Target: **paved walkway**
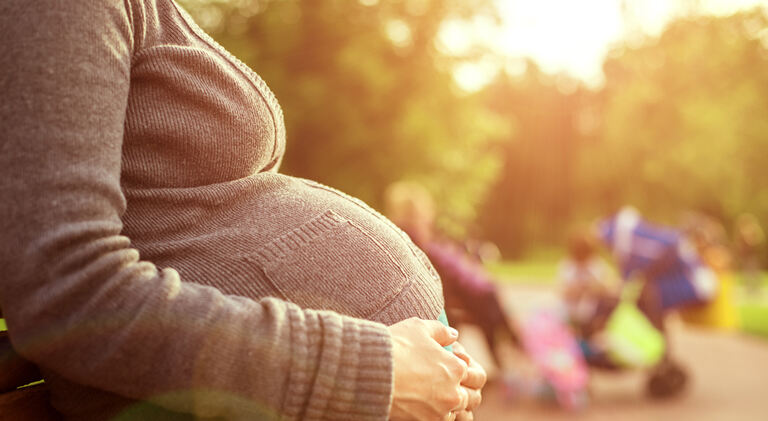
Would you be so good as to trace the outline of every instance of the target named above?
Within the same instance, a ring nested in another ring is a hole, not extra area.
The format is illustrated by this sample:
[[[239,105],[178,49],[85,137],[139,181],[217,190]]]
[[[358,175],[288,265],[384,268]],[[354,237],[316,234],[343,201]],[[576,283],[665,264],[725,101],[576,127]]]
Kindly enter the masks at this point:
[[[611,420],[632,421],[636,420],[713,421],[768,421],[768,341],[734,333],[726,333],[688,327],[673,320],[670,331],[674,355],[686,365],[692,380],[685,394],[672,400],[662,401],[652,400],[644,396],[645,373],[638,371],[619,373],[595,373],[591,380],[591,405],[580,413],[568,413],[558,408],[535,402],[506,402],[499,388],[491,383],[484,392],[484,402],[476,413],[476,421],[535,420]],[[532,308],[555,303],[557,299],[549,288],[515,286],[504,289],[502,295],[505,302],[520,315]],[[485,365],[490,363],[478,330],[468,326],[460,328],[463,341],[470,352]]]

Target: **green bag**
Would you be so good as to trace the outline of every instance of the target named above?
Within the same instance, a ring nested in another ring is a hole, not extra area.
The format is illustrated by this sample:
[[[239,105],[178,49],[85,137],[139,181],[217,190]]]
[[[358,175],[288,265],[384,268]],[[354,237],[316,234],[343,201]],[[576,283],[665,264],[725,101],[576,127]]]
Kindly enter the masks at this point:
[[[642,286],[638,281],[631,281],[626,284],[619,303],[610,316],[605,326],[604,335],[608,356],[615,364],[634,367],[650,367],[658,363],[664,356],[666,344],[664,336],[637,307],[636,302]]]

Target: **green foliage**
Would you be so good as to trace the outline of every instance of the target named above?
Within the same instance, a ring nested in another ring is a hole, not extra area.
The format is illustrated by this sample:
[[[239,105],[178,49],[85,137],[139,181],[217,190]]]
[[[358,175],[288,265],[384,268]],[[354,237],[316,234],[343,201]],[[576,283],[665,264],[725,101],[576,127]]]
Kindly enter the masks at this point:
[[[528,248],[562,243],[569,228],[608,213],[623,204],[632,203],[653,219],[675,223],[680,212],[691,208],[705,211],[728,225],[742,211],[754,212],[763,223],[768,219],[768,17],[759,10],[722,17],[690,16],[673,21],[659,37],[647,39],[642,45],[620,46],[604,63],[606,83],[598,92],[585,88],[568,76],[543,74],[532,61],[523,76],[502,75],[482,92],[470,95],[457,90],[450,72],[459,59],[473,60],[490,52],[477,49],[450,58],[435,42],[443,22],[493,15],[493,0],[304,0],[185,0],[181,1],[212,36],[259,73],[274,90],[285,112],[289,144],[282,171],[330,184],[380,208],[383,190],[393,181],[405,179],[421,182],[436,196],[441,218],[438,223],[451,234],[461,234],[464,227],[497,243],[507,257],[523,256]]]
[[[283,1],[216,1],[186,0],[184,4],[212,36],[262,76],[281,102],[286,120],[288,144],[282,172],[313,179],[339,188],[379,208],[383,190],[392,182],[403,178],[421,182],[437,197],[444,228],[456,232],[468,221],[474,219],[476,205],[483,197],[498,168],[499,158],[492,150],[493,141],[508,130],[508,125],[480,106],[478,98],[457,91],[446,59],[438,53],[435,40],[443,20],[467,18],[480,13],[492,13],[489,2],[465,0],[407,0],[382,2],[341,0]]]
[[[533,245],[562,243],[569,228],[615,211],[621,204],[634,204],[652,219],[675,224],[681,212],[691,209],[707,212],[728,226],[741,212],[753,212],[764,224],[768,219],[768,18],[760,9],[724,17],[690,16],[671,23],[659,38],[648,39],[643,45],[618,47],[604,63],[606,82],[601,91],[593,92],[576,87],[563,76],[542,74],[532,62],[522,77],[502,76],[486,90],[486,104],[501,116],[516,120],[518,129],[505,145],[503,168],[490,196],[483,209],[481,224],[485,236],[498,243],[508,257],[518,257]]]
[[[481,212],[482,235],[498,244],[507,257],[520,257],[530,246],[544,243],[557,243],[562,239],[565,223],[570,219],[577,201],[575,187],[576,159],[582,140],[577,123],[580,110],[591,101],[592,94],[567,77],[546,75],[532,62],[528,62],[526,72],[520,77],[502,75],[484,91],[484,104],[500,117],[515,122],[516,130],[504,144],[504,163],[500,174]]]
[[[662,218],[668,218],[687,207],[702,210],[727,221],[744,211],[755,212],[765,221],[768,217],[768,52],[763,39],[768,18],[757,10],[728,17],[697,17],[682,19],[670,25],[659,39],[640,47],[618,50],[604,65],[607,81],[604,94],[602,126],[598,142],[583,153],[583,177],[595,191],[611,191],[623,201],[635,203],[643,209]]]

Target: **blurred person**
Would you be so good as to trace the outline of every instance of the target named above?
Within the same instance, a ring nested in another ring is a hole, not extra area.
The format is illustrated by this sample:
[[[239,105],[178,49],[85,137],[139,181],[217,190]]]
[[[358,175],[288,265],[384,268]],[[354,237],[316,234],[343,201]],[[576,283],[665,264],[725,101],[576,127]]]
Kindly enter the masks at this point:
[[[684,217],[680,225],[680,229],[682,234],[691,244],[695,248],[696,252],[702,263],[712,270],[717,274],[726,274],[730,272],[733,266],[733,257],[731,251],[728,246],[728,241],[725,227],[718,221],[714,218],[705,214],[697,212],[688,212]]]
[[[408,182],[397,182],[389,186],[385,193],[386,213],[390,219],[403,229],[426,254],[442,279],[448,319],[453,323],[469,322],[478,326],[482,331],[486,342],[497,367],[504,368],[498,348],[502,337],[509,340],[515,345],[519,345],[518,336],[500,302],[496,286],[488,273],[479,261],[468,253],[461,245],[440,235],[435,226],[436,209],[431,194],[420,184]]]
[[[617,291],[612,282],[612,274],[610,268],[603,258],[599,256],[597,248],[597,239],[588,229],[582,229],[571,235],[568,241],[568,257],[560,263],[558,273],[562,295],[568,317],[578,336],[587,339],[602,328],[610,312],[616,304]]]
[[[720,222],[708,215],[698,212],[687,212],[683,217],[680,225],[682,233],[691,241],[702,260],[705,264],[717,271],[728,271],[732,265],[732,256],[727,244],[727,236],[725,228]]]
[[[755,293],[759,292],[762,286],[761,271],[761,259],[763,256],[766,241],[764,232],[757,218],[753,214],[745,213],[739,216],[736,220],[734,230],[734,251],[736,255],[738,266],[742,274],[744,282],[750,292]]]
[[[458,333],[434,320],[444,309],[440,279],[412,242],[384,218],[359,201],[326,186],[277,173],[285,148],[284,115],[275,97],[258,75],[217,44],[172,0],[85,1],[9,0],[1,4],[0,137],[2,141],[0,199],[0,302],[14,349],[41,368],[54,407],[67,419],[221,419],[394,420],[471,419],[486,373],[455,342]],[[455,355],[440,348],[454,343]]]
[[[724,329],[735,329],[738,325],[738,312],[734,305],[733,291],[735,282],[733,277],[731,253],[727,245],[727,236],[724,226],[715,219],[705,214],[697,212],[689,212],[684,216],[681,226],[682,231],[694,246],[703,263],[712,270],[717,279],[718,288],[716,293],[711,300],[690,306],[681,310],[681,317],[688,323]]]
[[[469,254],[478,260],[483,264],[489,264],[498,263],[501,259],[501,253],[497,245],[492,242],[473,239],[469,239],[464,243]]]

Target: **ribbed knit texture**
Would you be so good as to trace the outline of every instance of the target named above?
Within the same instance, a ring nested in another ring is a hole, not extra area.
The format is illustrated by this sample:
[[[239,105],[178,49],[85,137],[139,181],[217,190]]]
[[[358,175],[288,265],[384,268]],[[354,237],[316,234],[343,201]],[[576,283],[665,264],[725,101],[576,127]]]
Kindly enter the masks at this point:
[[[277,101],[258,76],[205,35],[171,0],[4,0],[0,5],[0,300],[14,344],[23,355],[41,365],[53,393],[53,404],[71,419],[174,419],[387,420],[392,388],[391,340],[384,326],[411,317],[436,318],[444,305],[438,277],[422,252],[397,228],[362,202],[326,186],[276,173],[286,145],[283,118]]]

